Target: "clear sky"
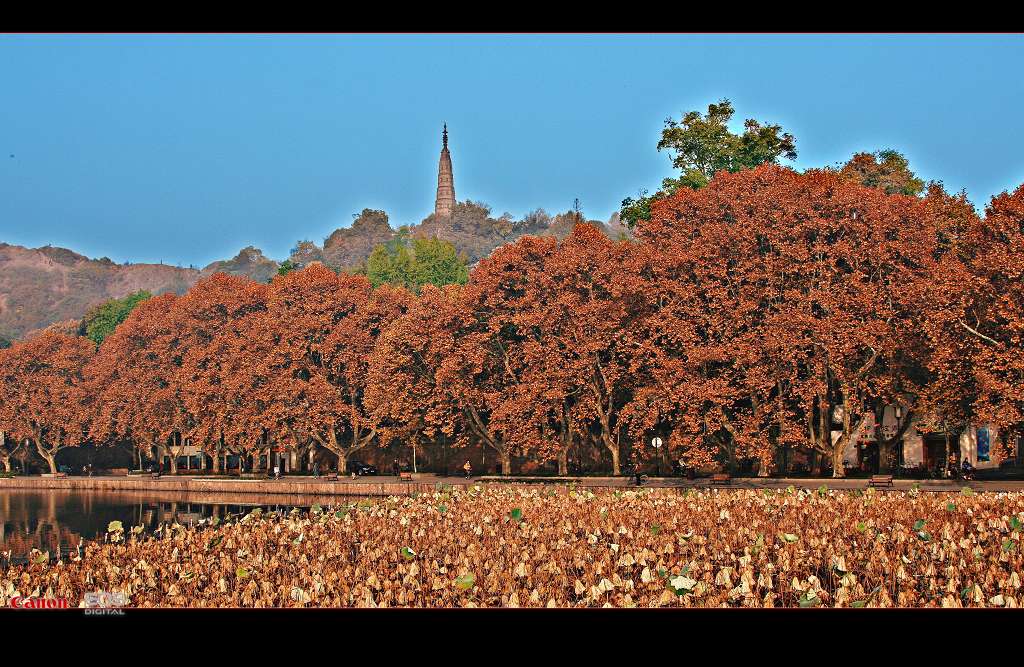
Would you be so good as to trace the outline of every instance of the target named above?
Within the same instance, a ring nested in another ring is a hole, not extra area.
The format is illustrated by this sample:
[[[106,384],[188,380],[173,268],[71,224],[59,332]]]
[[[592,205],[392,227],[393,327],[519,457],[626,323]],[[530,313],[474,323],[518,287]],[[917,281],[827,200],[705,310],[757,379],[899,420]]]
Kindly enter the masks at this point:
[[[432,211],[442,122],[448,121],[457,198],[482,201],[518,217],[539,206],[553,213],[570,208],[577,196],[587,217],[605,219],[642,186],[654,190],[671,171],[668,155],[655,150],[663,120],[728,96],[737,110],[736,127],[747,117],[780,124],[797,137],[798,168],[836,164],[857,151],[892,147],[903,152],[920,176],[963,190],[982,208],[992,195],[1024,182],[1024,36],[690,35],[430,35],[234,36],[0,35],[0,241],[32,246],[59,244],[95,258],[204,265],[252,243],[281,260],[298,239],[321,240],[365,207],[385,209],[394,225],[418,222]]]

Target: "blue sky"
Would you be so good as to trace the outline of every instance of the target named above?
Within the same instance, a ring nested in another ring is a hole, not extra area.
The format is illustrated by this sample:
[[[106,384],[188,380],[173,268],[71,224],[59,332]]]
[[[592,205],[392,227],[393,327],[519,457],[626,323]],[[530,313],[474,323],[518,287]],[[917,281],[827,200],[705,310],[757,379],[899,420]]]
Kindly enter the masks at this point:
[[[980,207],[994,194],[1024,182],[1024,76],[1024,36],[770,35],[526,35],[120,36],[0,35],[0,241],[32,246],[53,243],[99,258],[204,265],[252,243],[281,260],[298,239],[321,240],[365,207],[385,209],[394,225],[418,222],[432,211],[442,122],[449,124],[457,197],[482,201],[518,217],[539,206],[553,212],[569,209],[577,196],[587,217],[606,219],[624,198],[672,173],[668,155],[655,150],[663,120],[728,96],[737,110],[736,127],[747,117],[780,124],[797,137],[798,168],[839,163],[856,151],[891,147],[904,152],[919,175],[967,192]]]

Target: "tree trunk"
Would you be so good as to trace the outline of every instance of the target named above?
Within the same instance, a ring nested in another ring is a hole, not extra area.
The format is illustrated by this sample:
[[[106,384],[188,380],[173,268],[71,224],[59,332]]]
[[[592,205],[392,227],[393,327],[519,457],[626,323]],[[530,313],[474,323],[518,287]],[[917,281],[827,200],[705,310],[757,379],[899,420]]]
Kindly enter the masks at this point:
[[[891,460],[893,449],[893,444],[879,434],[880,429],[876,424],[876,442],[878,443],[879,459],[879,468],[878,472],[881,474],[892,474],[892,469]]]
[[[6,431],[0,431],[0,460],[5,468],[5,472],[10,473],[11,469],[10,454],[7,450],[6,445]]]
[[[857,428],[853,428],[850,407],[849,392],[843,389],[842,394],[843,415],[842,420],[843,429],[841,435],[832,446],[833,478],[845,478],[845,468],[843,464],[843,453],[848,444],[853,438],[854,433],[859,431],[864,421],[863,416]],[[831,429],[828,436],[831,437]]]
[[[336,453],[338,457],[338,464],[337,470],[339,475],[343,475],[347,473],[347,452],[344,450],[339,448],[339,449]]]
[[[613,476],[619,476],[621,471],[620,464],[620,452],[618,447],[612,441],[610,437],[602,437],[606,447],[610,451],[612,458],[612,472]]]
[[[621,472],[620,461],[620,450],[617,442],[611,436],[610,422],[607,414],[601,414],[600,418],[601,434],[601,441],[611,454],[612,458],[612,472],[613,476],[619,476]]]
[[[944,470],[946,470],[948,475],[949,465],[948,467],[949,458],[951,451],[951,445],[949,433],[947,428],[945,432],[945,449]]]
[[[833,455],[832,459],[833,463],[833,478],[845,478],[845,468],[843,462],[845,446],[844,438],[841,438],[837,441],[837,445],[833,450]]]
[[[55,457],[54,455],[37,444],[37,450],[41,457],[46,461],[48,465],[50,470],[50,474],[56,475],[57,469],[55,462]]]
[[[511,458],[510,454],[507,450],[500,453],[501,466],[502,470],[502,475],[507,476],[511,475],[512,471],[511,462]]]
[[[173,455],[175,454],[173,448],[169,452],[169,459],[170,473],[173,475],[177,473],[178,467],[177,456]]]
[[[567,464],[568,448],[563,448],[559,450],[557,459],[558,465],[558,476],[567,476],[568,474]]]

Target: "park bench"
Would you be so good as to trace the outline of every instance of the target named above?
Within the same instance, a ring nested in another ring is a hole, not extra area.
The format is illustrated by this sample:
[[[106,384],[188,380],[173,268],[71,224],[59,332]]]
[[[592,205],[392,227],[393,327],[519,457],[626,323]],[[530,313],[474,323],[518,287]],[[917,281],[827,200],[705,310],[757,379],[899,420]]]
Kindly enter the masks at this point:
[[[406,471],[401,471],[399,477],[400,477],[400,481],[407,481],[411,482],[413,478],[411,473]]]
[[[893,475],[873,475],[868,482],[868,487],[893,487]]]
[[[717,473],[712,475],[711,480],[711,485],[729,485],[731,482],[731,476],[727,473]]]
[[[336,473],[330,473],[325,476],[326,480],[329,481],[339,481],[339,475]]]

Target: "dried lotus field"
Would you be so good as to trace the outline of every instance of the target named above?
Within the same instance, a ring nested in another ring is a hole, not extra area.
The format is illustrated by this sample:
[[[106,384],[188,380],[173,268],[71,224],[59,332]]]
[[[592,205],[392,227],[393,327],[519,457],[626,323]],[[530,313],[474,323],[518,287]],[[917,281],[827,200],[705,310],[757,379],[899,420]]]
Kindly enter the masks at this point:
[[[7,564],[0,581],[4,605],[13,596],[65,597],[75,605],[87,591],[123,591],[132,607],[790,607],[1019,607],[1022,567],[1020,540],[1024,509],[1024,493],[931,493],[768,490],[708,490],[685,493],[661,489],[592,492],[573,488],[544,489],[497,486],[442,489],[433,493],[278,514],[256,513],[188,528],[174,524],[151,534],[113,523],[105,541],[85,545],[80,556],[50,563],[39,553],[27,564]]]

